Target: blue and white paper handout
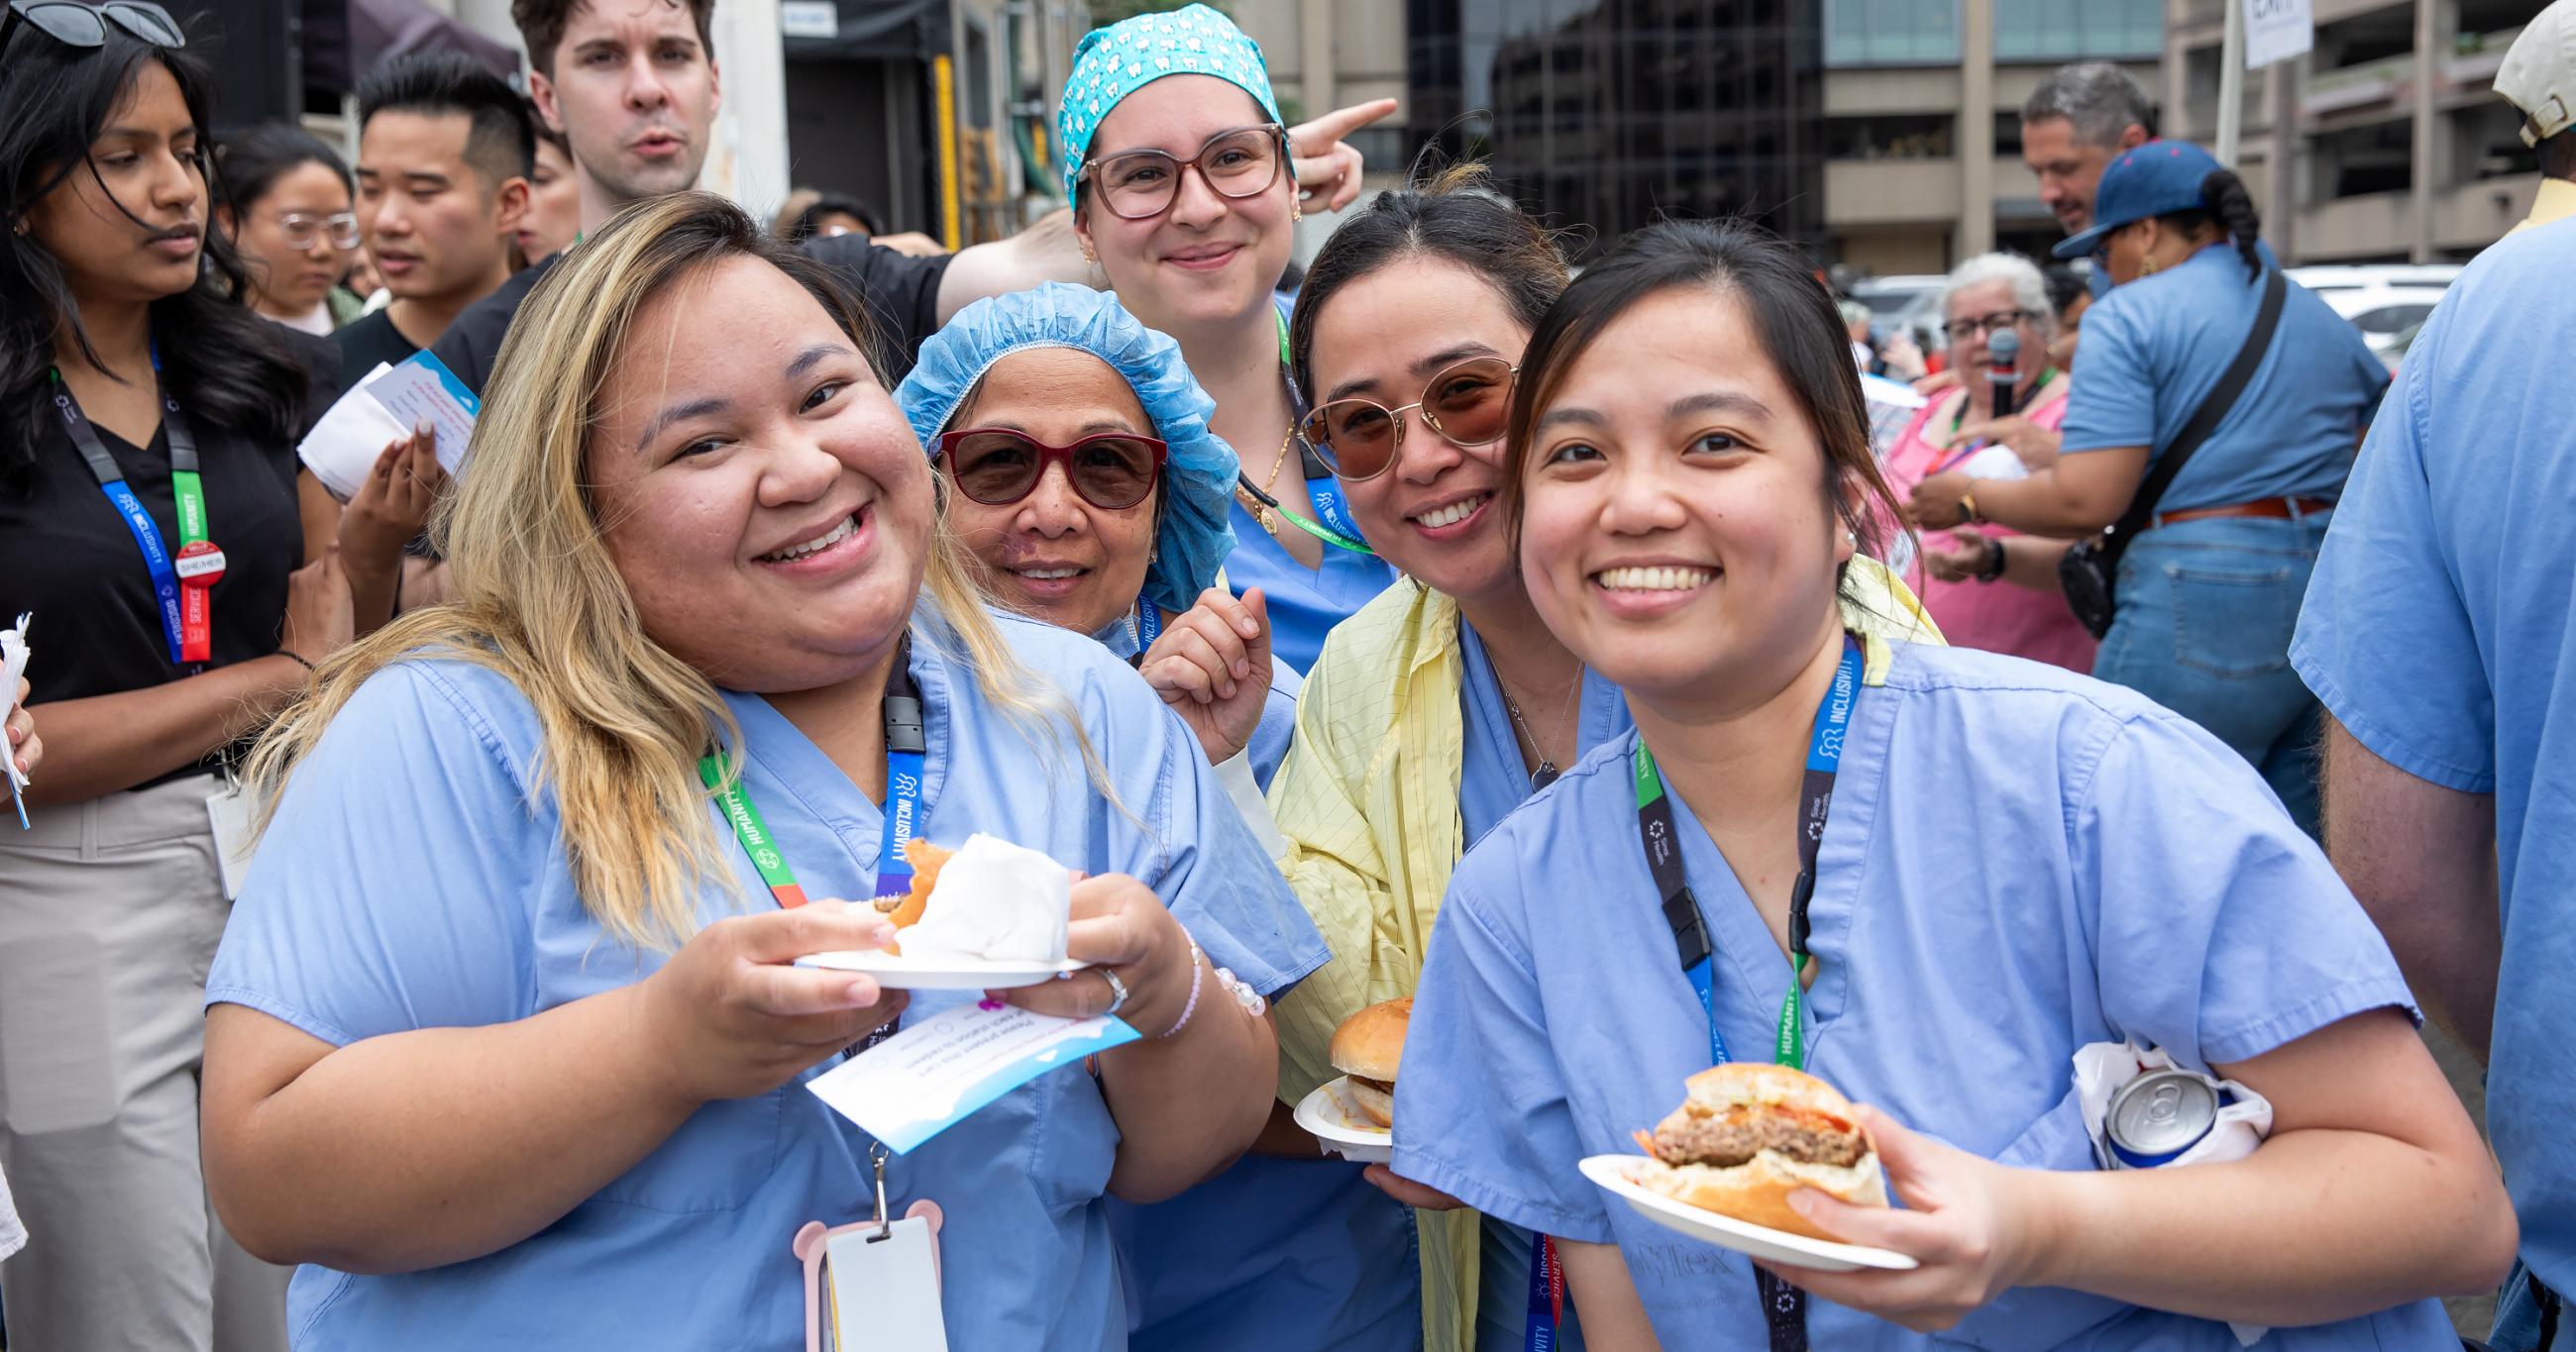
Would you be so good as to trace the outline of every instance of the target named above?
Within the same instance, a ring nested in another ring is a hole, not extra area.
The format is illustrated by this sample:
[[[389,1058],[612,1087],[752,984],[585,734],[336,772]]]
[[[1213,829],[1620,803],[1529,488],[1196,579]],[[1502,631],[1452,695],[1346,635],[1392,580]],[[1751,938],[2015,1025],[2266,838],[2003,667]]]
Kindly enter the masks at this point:
[[[1080,1064],[1085,1058],[1140,1039],[1138,1031],[1111,1015],[1077,1019],[1040,1014],[1010,1005],[977,1001],[942,1011],[807,1083],[807,1089],[893,1151],[904,1154],[1038,1075]]]
[[[336,401],[298,447],[298,456],[321,484],[344,503],[356,495],[388,444],[411,436],[414,428],[424,423],[435,429],[438,461],[451,476],[459,472],[480,407],[480,400],[435,355],[424,349],[397,365],[381,365]]]

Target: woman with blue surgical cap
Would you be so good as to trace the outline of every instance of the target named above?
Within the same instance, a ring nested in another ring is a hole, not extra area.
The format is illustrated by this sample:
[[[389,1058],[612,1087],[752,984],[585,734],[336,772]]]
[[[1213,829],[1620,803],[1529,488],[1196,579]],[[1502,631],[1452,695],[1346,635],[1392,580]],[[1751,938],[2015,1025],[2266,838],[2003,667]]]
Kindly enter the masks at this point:
[[[1141,15],[1094,31],[1083,38],[1062,100],[1059,130],[1078,236],[1126,307],[1153,329],[1171,335],[1215,401],[1212,429],[1244,458],[1231,515],[1239,547],[1226,564],[1231,587],[1266,593],[1277,656],[1302,674],[1312,664],[1327,630],[1378,594],[1394,576],[1368,549],[1329,470],[1294,434],[1305,411],[1287,371],[1287,299],[1276,294],[1292,252],[1295,221],[1303,214],[1291,165],[1294,149],[1272,93],[1260,49],[1221,13],[1195,3],[1171,13]]]
[[[1197,733],[1212,764],[1248,751],[1254,779],[1265,788],[1293,732],[1295,674],[1273,674],[1263,596],[1256,590],[1239,601],[1218,587],[1219,570],[1235,546],[1227,512],[1239,463],[1232,449],[1208,429],[1213,403],[1193,378],[1173,340],[1143,325],[1111,295],[1063,283],[973,302],[923,345],[917,365],[896,392],[896,399],[940,473],[943,521],[969,557],[985,595],[1001,607],[1091,636],[1139,666]],[[1228,645],[1230,660],[1202,665],[1193,658],[1216,653],[1209,640]]]
[[[936,463],[947,530],[973,562],[987,595],[1006,608],[1093,636],[1141,669],[1198,735],[1210,762],[1247,768],[1264,787],[1284,754],[1294,725],[1293,675],[1272,680],[1261,590],[1238,601],[1215,583],[1233,536],[1226,519],[1237,468],[1233,451],[1206,426],[1211,406],[1171,339],[1144,326],[1112,296],[1078,287],[1053,285],[973,303],[926,343],[896,399]],[[1307,1144],[1293,1158],[1255,1154],[1179,1198],[1148,1206],[1111,1205],[1111,1224],[1128,1262],[1133,1348],[1414,1348],[1420,1335],[1407,1211],[1363,1180],[1359,1166],[1320,1158]],[[1268,815],[1255,790],[1239,797],[1264,831]]]

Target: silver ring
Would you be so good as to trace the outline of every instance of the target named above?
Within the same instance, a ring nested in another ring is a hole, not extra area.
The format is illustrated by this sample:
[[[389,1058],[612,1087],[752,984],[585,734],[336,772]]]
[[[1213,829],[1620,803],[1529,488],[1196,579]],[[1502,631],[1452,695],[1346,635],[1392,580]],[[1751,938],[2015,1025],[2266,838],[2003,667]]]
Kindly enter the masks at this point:
[[[1108,982],[1112,995],[1111,1001],[1103,1012],[1104,1015],[1115,1015],[1128,1000],[1130,994],[1128,988],[1112,969],[1104,966],[1098,969]]]

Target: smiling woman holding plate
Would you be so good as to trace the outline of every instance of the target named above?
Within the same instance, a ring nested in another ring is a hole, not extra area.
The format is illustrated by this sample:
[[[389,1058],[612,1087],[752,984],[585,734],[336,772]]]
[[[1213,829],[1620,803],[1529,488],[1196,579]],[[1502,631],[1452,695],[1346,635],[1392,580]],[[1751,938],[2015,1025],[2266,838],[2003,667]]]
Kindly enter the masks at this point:
[[[2125,690],[2033,661],[1852,632],[1845,595],[1892,504],[1867,443],[1867,413],[1831,300],[1795,249],[1750,225],[1674,222],[1640,231],[1570,286],[1531,336],[1512,408],[1499,502],[1533,606],[1569,650],[1621,689],[1636,728],[1589,753],[1475,845],[1453,875],[1418,988],[1394,1115],[1395,1173],[1556,1237],[1593,1348],[2058,1348],[2235,1351],[2227,1321],[2276,1326],[2267,1348],[2434,1347],[2457,1341],[2433,1295],[2488,1289],[2512,1258],[2515,1223],[2476,1132],[2413,1029],[2407,988],[2372,922],[2247,764],[2190,722]],[[2130,1039],[2269,1099],[2271,1136],[2235,1162],[2097,1171],[2075,1079],[2079,1048]],[[1913,1260],[1911,1269],[1822,1272],[1771,1247],[1762,1269],[1635,1214],[1585,1172],[1602,1155],[1652,1177],[1636,1134],[1712,1188],[1677,1190],[1785,1225],[1777,1200],[1815,1231]],[[1756,1192],[1723,1171],[1777,1156],[1851,1198],[1873,1147],[1899,1208],[1851,1204],[1809,1187]],[[1702,1073],[1738,1058],[1810,1072],[1861,1105],[1851,1110],[1801,1077]],[[1701,1113],[1671,1114],[1686,1081]]]
[[[456,600],[398,621],[334,662],[264,743],[254,768],[272,814],[209,983],[205,1150],[213,1200],[254,1252],[300,1263],[289,1314],[300,1347],[790,1346],[803,1323],[793,1237],[808,1220],[860,1221],[874,1212],[873,1163],[894,1206],[929,1198],[945,1207],[944,1324],[954,1347],[1120,1348],[1125,1321],[1101,1197],[1166,1197],[1226,1165],[1259,1131],[1275,1071],[1271,1026],[1222,969],[1269,995],[1322,962],[1322,946],[1216,784],[1199,747],[1146,686],[1090,638],[983,610],[934,519],[930,465],[866,360],[860,311],[721,198],[686,192],[630,208],[538,285],[502,353],[471,472],[437,524]],[[1093,969],[1007,994],[1037,1012],[1123,1017],[1143,1039],[1019,1087],[913,1152],[889,1160],[800,1086],[818,1069],[897,1018],[928,1019],[975,993],[890,995],[866,975],[791,967],[798,955],[883,944],[884,917],[822,898],[900,894],[909,880],[890,854],[906,828],[955,842],[983,830],[1091,875],[1071,888],[1068,955]]]

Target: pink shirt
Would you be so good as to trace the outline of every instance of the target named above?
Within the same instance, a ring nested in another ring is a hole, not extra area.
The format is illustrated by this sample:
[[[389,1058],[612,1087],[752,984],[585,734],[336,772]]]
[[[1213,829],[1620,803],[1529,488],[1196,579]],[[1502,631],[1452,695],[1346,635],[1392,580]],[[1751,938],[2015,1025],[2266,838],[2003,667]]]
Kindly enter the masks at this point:
[[[2090,674],[2098,644],[2074,617],[2063,596],[2055,591],[2037,592],[2006,582],[1940,582],[1925,572],[1914,578],[1924,604],[1950,644],[2012,654]],[[1951,456],[1946,443],[1966,392],[1955,388],[1934,399],[1911,420],[1886,456],[1882,467],[1901,502],[1919,482],[1945,467]],[[2035,424],[2055,431],[2065,416],[2070,382],[2060,373],[2039,391],[2041,398],[2025,415]],[[1996,525],[1979,527],[1987,537],[2008,537],[2017,533]]]

